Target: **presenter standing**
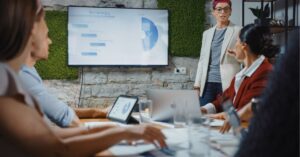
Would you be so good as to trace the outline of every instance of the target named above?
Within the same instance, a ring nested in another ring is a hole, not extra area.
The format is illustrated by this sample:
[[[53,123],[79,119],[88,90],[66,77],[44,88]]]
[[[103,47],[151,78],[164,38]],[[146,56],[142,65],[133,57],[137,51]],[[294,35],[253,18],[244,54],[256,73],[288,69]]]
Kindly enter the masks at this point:
[[[213,101],[216,97],[220,93],[229,86],[230,82],[235,75],[240,69],[240,64],[230,53],[230,49],[232,49],[236,42],[240,28],[229,21],[230,16],[232,11],[232,4],[230,0],[213,0],[213,8],[212,13],[216,20],[216,25],[203,33],[201,51],[194,85],[194,89],[197,90],[200,97],[201,106]]]

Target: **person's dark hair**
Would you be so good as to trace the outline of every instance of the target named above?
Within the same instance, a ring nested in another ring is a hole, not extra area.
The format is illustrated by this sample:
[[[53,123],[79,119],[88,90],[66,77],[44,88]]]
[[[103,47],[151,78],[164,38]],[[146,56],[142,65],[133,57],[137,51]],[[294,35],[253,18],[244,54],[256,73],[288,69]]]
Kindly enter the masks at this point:
[[[0,43],[0,62],[8,61],[16,57],[21,54],[25,47],[29,39],[33,26],[33,25],[36,20],[40,20],[44,12],[40,5],[39,0],[0,0],[0,34],[1,38]]]
[[[259,55],[263,55],[266,57],[271,58],[275,56],[279,51],[279,46],[271,44],[273,43],[273,41],[270,36],[271,35],[269,29],[266,27],[260,26],[253,24],[248,24],[241,29],[239,37],[241,41],[247,44],[252,52],[253,53]]]

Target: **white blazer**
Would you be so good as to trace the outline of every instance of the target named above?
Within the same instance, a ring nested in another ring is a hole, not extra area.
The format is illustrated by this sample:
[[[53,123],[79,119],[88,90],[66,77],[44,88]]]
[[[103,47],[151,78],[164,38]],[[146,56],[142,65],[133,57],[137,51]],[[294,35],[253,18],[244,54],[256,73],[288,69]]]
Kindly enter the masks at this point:
[[[229,26],[227,28],[222,45],[221,51],[220,62],[220,72],[222,84],[222,87],[223,91],[227,88],[229,87],[231,81],[235,75],[236,73],[240,71],[240,63],[233,57],[227,54],[227,49],[233,49],[237,40],[241,27],[239,27],[230,22]],[[202,96],[207,78],[211,49],[211,45],[216,27],[217,26],[215,26],[203,32],[202,43],[199,61],[194,86],[196,87],[200,87],[200,96]]]

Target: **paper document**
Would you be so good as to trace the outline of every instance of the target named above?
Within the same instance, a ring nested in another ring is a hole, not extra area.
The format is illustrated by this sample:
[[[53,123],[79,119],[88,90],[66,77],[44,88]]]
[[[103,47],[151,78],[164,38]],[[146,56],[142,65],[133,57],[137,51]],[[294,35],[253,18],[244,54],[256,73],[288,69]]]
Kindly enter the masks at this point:
[[[214,127],[218,127],[223,126],[224,122],[224,120],[215,119],[214,118],[210,124],[210,126]]]

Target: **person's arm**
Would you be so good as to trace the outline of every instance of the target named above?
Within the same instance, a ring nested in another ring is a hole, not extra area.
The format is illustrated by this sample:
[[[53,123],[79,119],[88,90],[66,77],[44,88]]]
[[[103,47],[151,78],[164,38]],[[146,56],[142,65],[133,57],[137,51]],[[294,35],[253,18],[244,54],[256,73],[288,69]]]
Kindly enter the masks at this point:
[[[74,157],[91,156],[98,152],[102,151],[122,140],[130,140],[143,139],[156,144],[156,140],[161,147],[165,147],[164,135],[162,134],[160,130],[150,126],[140,126],[123,128],[119,127],[111,128],[100,132],[84,135],[75,136],[63,139],[60,139],[46,124],[37,111],[11,98],[0,97],[0,123],[1,135],[7,139],[10,142],[16,145],[16,147],[26,151],[32,156],[42,156],[51,157],[55,156]]]
[[[96,126],[92,127],[88,126],[83,126],[71,128],[62,128],[55,126],[51,129],[56,133],[56,135],[63,139],[70,137],[81,135],[94,133],[103,131],[104,130],[118,126],[116,125],[105,125],[103,126]]]
[[[233,78],[230,85],[223,93],[218,95],[216,99],[212,102],[205,105],[206,106],[201,107],[201,112],[205,114],[210,114],[222,112],[222,106],[221,106],[224,100],[231,99],[233,99],[235,91],[234,93],[234,86],[235,78]]]
[[[200,106],[200,110],[202,114],[213,114],[217,113],[215,105],[213,103],[209,103],[205,105],[201,107]]]
[[[47,125],[38,113],[37,111],[14,99],[9,97],[0,97],[0,124],[1,136],[6,138],[4,140],[10,141],[12,143],[17,147],[15,148],[20,148],[26,152],[33,156],[46,156],[50,157],[59,155],[64,147],[60,141],[53,132],[49,129]]]
[[[195,88],[199,89],[199,95],[200,93],[200,82],[202,75],[202,69],[203,69],[202,67],[204,63],[203,64],[204,59],[205,51],[204,53],[205,49],[204,51],[205,47],[205,45],[206,33],[207,35],[206,31],[203,33],[202,42],[200,53],[199,61],[197,69],[196,74],[194,85],[194,90]]]
[[[223,120],[227,119],[227,114],[224,112],[219,112],[221,113],[211,114],[210,114],[206,116],[210,118]]]
[[[76,114],[75,113],[72,119],[72,120],[67,127],[78,127],[82,125],[81,120],[80,122],[79,116],[78,118]]]
[[[42,110],[49,119],[53,122],[62,127],[77,126],[81,125],[80,124],[79,120],[72,108],[71,109],[68,105],[61,101],[55,96],[49,93],[48,91],[43,84],[43,83],[38,73],[33,69],[23,67],[19,74],[19,75],[21,79],[22,83],[27,90],[38,102]]]
[[[80,118],[105,118],[107,114],[107,109],[90,108],[89,108],[74,108],[76,115]]]
[[[250,121],[250,117],[251,119],[253,114],[252,109],[252,103],[250,102],[240,110],[237,113],[240,118],[241,121],[244,121],[249,122]],[[231,127],[230,122],[229,124],[229,119],[225,117],[227,119],[224,122],[223,126],[220,128],[220,132],[223,133],[225,133],[229,131]]]
[[[194,86],[193,89],[194,90],[198,91],[197,92],[198,97],[200,94],[200,87]]]
[[[59,126],[64,127],[76,127],[81,125],[80,121],[75,112],[73,109],[63,102],[59,100],[53,95],[52,95],[45,89],[41,89],[41,91],[35,91],[39,93],[38,96],[35,96],[46,115],[48,118]]]
[[[164,135],[160,132],[160,130],[150,126],[146,126],[138,125],[140,126],[124,127],[117,127],[105,130],[106,131],[99,132],[94,134],[90,134],[81,136],[77,136],[64,140],[64,141],[68,146],[69,144],[69,148],[73,150],[77,150],[77,153],[82,154],[86,154],[93,149],[94,153],[102,151],[117,143],[118,143],[122,140],[134,140],[143,139],[147,141],[152,143],[158,147],[166,147],[166,144],[164,140],[165,139]],[[94,140],[97,139],[98,137],[98,140]]]

